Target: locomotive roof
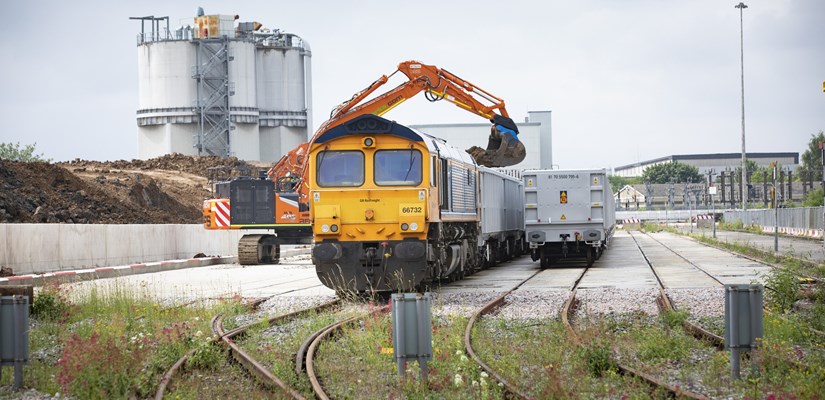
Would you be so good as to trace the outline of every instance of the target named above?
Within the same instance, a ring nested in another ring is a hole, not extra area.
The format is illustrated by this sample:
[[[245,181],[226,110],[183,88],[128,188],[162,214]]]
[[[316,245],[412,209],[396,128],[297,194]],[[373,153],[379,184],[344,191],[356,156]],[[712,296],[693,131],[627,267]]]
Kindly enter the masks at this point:
[[[341,137],[350,135],[373,134],[371,135],[388,134],[424,143],[430,152],[439,154],[444,157],[459,160],[466,163],[475,165],[473,158],[466,152],[448,144],[445,140],[380,117],[375,115],[368,114],[356,118],[352,120],[329,129],[317,138],[314,143],[319,144]]]

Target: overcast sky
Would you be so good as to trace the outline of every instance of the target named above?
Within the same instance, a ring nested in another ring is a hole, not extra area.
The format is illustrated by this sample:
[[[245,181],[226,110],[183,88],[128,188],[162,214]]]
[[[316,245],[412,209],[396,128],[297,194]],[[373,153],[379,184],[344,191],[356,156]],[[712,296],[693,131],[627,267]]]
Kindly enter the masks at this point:
[[[198,5],[209,14],[239,14],[241,21],[254,21],[304,37],[312,47],[314,129],[333,107],[383,74],[393,73],[398,62],[411,59],[442,67],[503,98],[511,117],[522,122],[528,110],[553,110],[553,163],[563,168],[614,167],[668,155],[741,151],[739,12],[734,1],[704,0],[676,1],[653,0],[517,1],[247,1],[40,1],[0,1],[0,69],[0,142],[37,143],[38,150],[56,161],[78,158],[101,160],[129,159],[137,157],[136,111],[138,100],[136,35],[140,29],[140,22],[127,20],[131,16],[169,16],[173,27],[192,23]],[[750,0],[744,13],[745,91],[747,151],[804,151],[810,135],[825,128],[825,0]],[[480,118],[448,104],[429,104],[421,95],[384,116],[404,124],[483,122]],[[484,147],[488,131],[479,131],[479,143]]]

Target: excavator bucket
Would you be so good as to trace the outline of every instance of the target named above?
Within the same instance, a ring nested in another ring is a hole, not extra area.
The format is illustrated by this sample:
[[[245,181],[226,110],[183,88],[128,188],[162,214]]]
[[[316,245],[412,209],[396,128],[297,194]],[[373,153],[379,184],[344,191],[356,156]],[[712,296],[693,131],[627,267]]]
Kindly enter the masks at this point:
[[[486,149],[476,146],[466,150],[474,159],[477,164],[489,167],[505,167],[515,165],[523,161],[526,156],[526,150],[523,143],[518,138],[518,129],[514,122],[510,118],[494,115],[493,124]]]

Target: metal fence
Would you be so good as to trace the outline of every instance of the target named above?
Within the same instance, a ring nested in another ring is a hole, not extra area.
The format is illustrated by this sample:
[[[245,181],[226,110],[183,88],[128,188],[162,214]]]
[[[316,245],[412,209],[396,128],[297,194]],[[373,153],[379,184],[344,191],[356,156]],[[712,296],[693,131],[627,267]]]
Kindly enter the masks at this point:
[[[725,210],[723,219],[727,222],[732,222],[740,220],[746,225],[758,225],[771,229],[776,225],[781,228],[786,228],[806,230],[823,230],[823,212],[825,208],[821,207],[806,207],[802,208],[782,208],[778,209],[778,221],[775,215],[777,210],[771,209],[749,210],[745,211],[737,210]]]
[[[622,220],[634,218],[643,221],[653,221],[662,222],[666,221],[671,222],[688,221],[697,215],[706,215],[711,213],[711,210],[654,210],[652,211],[617,211],[616,216],[617,222],[621,223]],[[716,210],[717,214],[723,210]]]

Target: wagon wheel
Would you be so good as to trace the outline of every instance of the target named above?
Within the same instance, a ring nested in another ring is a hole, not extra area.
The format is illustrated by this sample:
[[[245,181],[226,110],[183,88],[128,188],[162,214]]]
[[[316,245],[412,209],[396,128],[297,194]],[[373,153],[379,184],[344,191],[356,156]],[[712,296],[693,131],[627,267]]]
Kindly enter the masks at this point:
[[[549,267],[550,265],[550,260],[549,256],[545,254],[545,249],[543,246],[540,250],[539,258],[540,260],[540,268],[543,270]]]
[[[595,259],[594,248],[592,247],[588,247],[587,250],[586,254],[586,258],[587,266],[590,267],[593,265]]]

